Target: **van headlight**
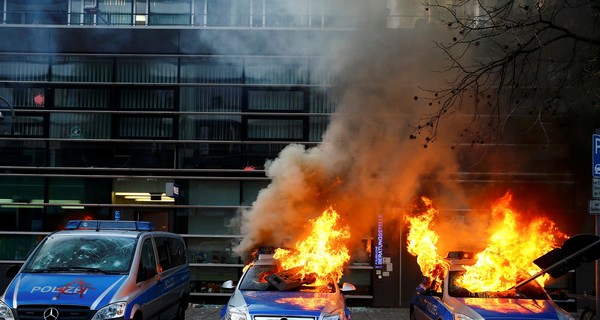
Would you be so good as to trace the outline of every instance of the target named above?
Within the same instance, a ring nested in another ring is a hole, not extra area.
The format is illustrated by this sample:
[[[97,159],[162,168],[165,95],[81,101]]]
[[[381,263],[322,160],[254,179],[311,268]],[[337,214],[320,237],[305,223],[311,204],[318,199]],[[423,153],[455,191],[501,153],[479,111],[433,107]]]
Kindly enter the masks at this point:
[[[4,301],[0,300],[0,319],[3,320],[14,320],[14,316],[12,310]]]
[[[245,312],[237,308],[233,307],[229,308],[228,307],[225,316],[225,320],[246,320],[246,317]]]
[[[466,315],[459,313],[454,313],[454,320],[472,320],[474,319]]]
[[[323,320],[343,320],[339,314],[331,314],[333,315],[328,315],[323,317]]]
[[[340,309],[338,309],[326,315],[324,315],[322,320],[344,320],[344,318]]]
[[[99,320],[119,318],[124,316],[125,311],[127,304],[126,302],[118,302],[106,306],[97,311],[95,315],[93,316],[92,320]]]

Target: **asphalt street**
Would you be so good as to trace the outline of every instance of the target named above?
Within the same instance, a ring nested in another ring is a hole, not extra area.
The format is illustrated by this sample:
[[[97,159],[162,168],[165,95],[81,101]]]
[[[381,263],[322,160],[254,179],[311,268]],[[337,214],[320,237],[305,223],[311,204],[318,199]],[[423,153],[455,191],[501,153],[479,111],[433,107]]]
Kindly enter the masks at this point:
[[[352,307],[350,308],[352,320],[409,320],[408,308],[378,308],[356,307]],[[186,320],[219,320],[220,312],[222,306],[218,305],[205,305],[199,304],[197,305],[191,305],[186,312]]]
[[[352,320],[409,320],[409,312],[408,308],[382,308],[360,307],[350,307]],[[221,305],[203,304],[191,304],[186,313],[186,320],[219,320],[220,315]],[[572,313],[573,318],[576,320],[580,319],[580,313]]]

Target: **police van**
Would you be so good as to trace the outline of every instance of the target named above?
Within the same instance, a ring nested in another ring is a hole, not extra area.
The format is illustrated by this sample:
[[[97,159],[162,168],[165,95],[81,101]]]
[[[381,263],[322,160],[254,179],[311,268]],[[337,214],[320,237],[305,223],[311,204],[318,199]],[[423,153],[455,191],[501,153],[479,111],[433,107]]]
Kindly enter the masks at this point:
[[[190,276],[185,244],[181,236],[170,232],[155,231],[151,223],[135,221],[85,220],[74,220],[67,223],[65,230],[55,232],[44,238],[21,267],[9,268],[7,275],[13,278],[0,300],[0,320],[95,320],[118,319],[129,320],[170,319],[183,320],[188,305]]]

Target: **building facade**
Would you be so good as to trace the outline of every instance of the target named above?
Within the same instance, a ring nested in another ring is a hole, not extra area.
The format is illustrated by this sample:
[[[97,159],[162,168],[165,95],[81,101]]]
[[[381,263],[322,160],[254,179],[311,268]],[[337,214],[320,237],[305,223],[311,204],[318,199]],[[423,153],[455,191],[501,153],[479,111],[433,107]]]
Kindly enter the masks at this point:
[[[221,282],[238,278],[244,263],[230,250],[241,237],[238,228],[230,223],[242,209],[250,207],[260,191],[269,184],[264,169],[265,160],[274,159],[285,146],[293,142],[312,146],[319,143],[338,102],[336,89],[340,81],[328,67],[331,57],[327,47],[333,42],[343,42],[365,22],[339,0],[1,0],[0,45],[0,203],[0,261],[2,266],[23,261],[40,237],[74,219],[152,220],[158,229],[179,233],[186,238],[192,271],[192,299],[199,301],[225,301],[229,294],[220,290]],[[349,299],[350,304],[396,306],[406,302],[417,278],[401,278],[417,272],[411,259],[400,260],[402,236],[393,235],[394,243],[384,247],[396,263],[389,282],[379,284],[371,261],[350,264],[347,279],[359,288]],[[382,8],[380,27],[392,26],[394,38],[404,36],[430,19],[415,7],[411,12],[399,11],[393,1],[373,4]],[[553,179],[571,184],[568,174]]]

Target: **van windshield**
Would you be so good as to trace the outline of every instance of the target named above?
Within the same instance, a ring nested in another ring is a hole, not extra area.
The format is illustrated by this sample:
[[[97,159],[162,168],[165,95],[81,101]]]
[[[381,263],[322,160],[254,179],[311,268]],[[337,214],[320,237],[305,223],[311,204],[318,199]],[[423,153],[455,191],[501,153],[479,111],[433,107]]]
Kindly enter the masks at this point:
[[[34,253],[23,272],[84,272],[115,273],[127,273],[133,257],[137,238],[129,237],[103,237],[93,236],[56,235],[48,237]]]

